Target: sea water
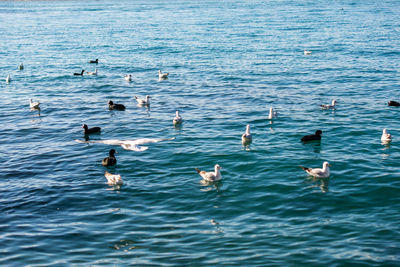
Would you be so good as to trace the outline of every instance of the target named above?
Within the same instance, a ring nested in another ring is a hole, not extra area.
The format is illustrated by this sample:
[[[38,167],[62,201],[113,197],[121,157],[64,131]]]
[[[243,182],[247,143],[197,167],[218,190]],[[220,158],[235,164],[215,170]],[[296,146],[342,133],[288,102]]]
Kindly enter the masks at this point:
[[[399,100],[400,34],[400,6],[397,1],[288,1],[233,0],[221,1],[116,1],[0,1],[0,92],[0,161],[0,265],[5,266],[94,266],[111,265],[166,266],[292,266],[308,264],[317,266],[398,265],[400,258],[400,149],[399,108],[386,106],[389,100]],[[73,140],[86,140],[81,127],[82,123],[103,128],[101,134],[89,136],[89,140],[156,138],[177,138],[170,141],[148,144],[147,151],[137,152],[103,144],[82,144]],[[320,168],[325,160],[332,165],[330,179],[312,179],[299,166]],[[194,169],[213,171],[215,163],[221,166],[222,182],[204,183]],[[122,177],[124,184],[121,188],[109,187],[103,174],[107,170]],[[111,148],[117,149],[117,166],[104,168],[100,163]],[[321,143],[302,144],[300,138],[319,129],[323,132]],[[241,138],[248,123],[254,139],[249,148],[242,147]],[[135,97],[152,96],[150,108],[137,106]],[[126,111],[110,111],[107,104],[109,100],[126,105]],[[385,127],[394,138],[390,144],[381,144],[380,137]],[[184,120],[182,127],[174,127],[172,121],[178,109]],[[322,110],[318,105],[330,103],[337,99],[337,110]],[[98,68],[98,76],[73,76],[73,72],[92,71]],[[29,110],[29,98],[41,102],[39,110]],[[279,113],[273,121],[267,119],[270,106]],[[170,73],[167,80],[158,80],[158,69]],[[124,80],[125,74],[132,74],[133,80],[129,83]],[[8,74],[13,79],[9,84],[4,81]],[[312,50],[311,55],[304,55],[303,50]],[[99,64],[87,63],[98,58]],[[20,63],[26,67],[18,71]]]

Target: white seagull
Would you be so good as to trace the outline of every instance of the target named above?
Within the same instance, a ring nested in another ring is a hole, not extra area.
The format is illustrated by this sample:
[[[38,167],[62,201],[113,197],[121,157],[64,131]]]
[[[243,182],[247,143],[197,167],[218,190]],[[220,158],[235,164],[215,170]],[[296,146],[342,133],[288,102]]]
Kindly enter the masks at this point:
[[[8,75],[5,80],[6,80],[6,83],[12,82],[10,81],[12,80],[10,75]]]
[[[173,138],[163,139],[157,138],[151,139],[153,138],[145,138],[134,140],[118,140],[116,139],[102,140],[84,141],[76,139],[75,140],[76,142],[81,143],[100,143],[108,145],[119,145],[126,150],[137,151],[144,151],[148,149],[148,147],[144,146],[139,146],[141,145],[150,143],[154,143],[162,141],[168,141],[173,140],[176,138],[174,136]]]
[[[183,121],[182,117],[179,115],[179,111],[176,111],[176,115],[173,120],[173,124],[176,125],[178,125],[182,123]]]
[[[32,109],[38,109],[40,104],[40,102],[33,102],[33,101],[30,97],[29,101],[31,110]]]
[[[308,50],[304,50],[304,55],[311,55],[312,51]]]
[[[145,99],[141,99],[136,96],[135,97],[136,100],[139,105],[145,106],[149,106],[150,104],[150,100],[149,100],[151,97],[147,95],[146,95]]]
[[[247,125],[246,128],[246,132],[242,134],[242,141],[243,145],[249,145],[252,141],[252,136],[250,132],[250,125]]]
[[[98,72],[97,67],[94,72],[87,72],[88,76],[89,75],[97,76]]]
[[[121,175],[117,174],[114,174],[114,175],[106,171],[105,172],[105,176],[107,180],[107,184],[113,186],[121,186],[123,183],[123,179],[122,181]]]
[[[383,132],[381,137],[381,141],[386,142],[388,142],[392,140],[391,134],[388,134],[386,129],[383,129]]]
[[[158,70],[159,79],[167,79],[169,74],[170,73],[162,73],[161,70]]]
[[[221,167],[217,164],[215,166],[215,171],[213,172],[209,172],[201,171],[197,168],[194,169],[200,174],[200,175],[204,180],[213,182],[216,181],[220,180],[222,177],[220,171]]]
[[[272,109],[274,108],[270,107],[269,112],[268,119],[271,120],[277,116],[277,112]]]
[[[308,168],[301,166],[300,167],[304,170],[310,175],[317,178],[328,178],[330,175],[330,171],[329,167],[331,166],[328,162],[324,162],[323,164],[323,168]]]
[[[336,99],[334,99],[331,104],[321,105],[319,106],[323,109],[336,109],[336,101],[337,103]]]
[[[124,76],[124,79],[129,82],[132,81],[132,75],[130,74],[128,74]]]

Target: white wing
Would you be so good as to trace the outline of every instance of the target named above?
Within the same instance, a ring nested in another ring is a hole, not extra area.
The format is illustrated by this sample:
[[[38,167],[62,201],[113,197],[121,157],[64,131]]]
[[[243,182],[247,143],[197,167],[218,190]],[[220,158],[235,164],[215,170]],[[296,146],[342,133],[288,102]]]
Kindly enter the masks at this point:
[[[137,145],[141,145],[150,143],[154,143],[162,141],[166,141],[173,140],[176,138],[174,137],[172,138],[163,139],[161,138],[144,138],[131,141],[129,141],[132,144]],[[128,142],[128,141],[124,141],[124,143]]]
[[[148,147],[143,146],[139,146],[139,145],[151,143],[156,143],[156,142],[173,140],[176,138],[172,137],[174,138],[163,139],[159,138],[153,138],[155,139],[149,138],[145,138],[134,140],[118,140],[114,139],[106,140],[84,141],[76,139],[75,140],[76,142],[83,143],[100,143],[110,145],[119,145],[123,148],[127,150],[136,151],[143,151],[148,149]]]
[[[110,139],[112,140],[100,140],[90,141],[86,141],[75,139],[76,142],[81,143],[101,143],[109,145],[119,145],[123,144],[124,141],[118,140],[114,139],[116,140]]]

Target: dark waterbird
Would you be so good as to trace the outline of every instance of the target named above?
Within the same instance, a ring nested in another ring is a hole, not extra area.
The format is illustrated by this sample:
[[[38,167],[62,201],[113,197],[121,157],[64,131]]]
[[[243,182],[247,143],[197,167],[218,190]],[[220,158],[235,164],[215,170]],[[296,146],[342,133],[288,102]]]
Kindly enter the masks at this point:
[[[85,124],[83,124],[82,127],[84,130],[84,134],[86,135],[96,133],[100,133],[101,129],[100,127],[96,127],[88,128],[89,127]]]
[[[98,59],[94,60],[90,60],[89,63],[93,64],[97,64],[98,63]]]
[[[125,106],[122,104],[112,103],[114,102],[110,100],[108,103],[110,111],[111,110],[119,110],[123,111],[125,110]]]
[[[389,101],[388,104],[388,106],[400,106],[400,103],[396,101]]]
[[[83,76],[83,74],[85,70],[82,70],[81,73],[74,73],[74,76]]]
[[[116,165],[117,161],[114,155],[114,154],[118,153],[114,150],[116,149],[111,149],[109,152],[109,156],[103,159],[102,161],[102,165],[105,166],[111,166]]]
[[[322,131],[320,130],[318,130],[314,133],[316,134],[307,135],[301,138],[301,141],[304,142],[313,141],[317,141],[321,140]]]

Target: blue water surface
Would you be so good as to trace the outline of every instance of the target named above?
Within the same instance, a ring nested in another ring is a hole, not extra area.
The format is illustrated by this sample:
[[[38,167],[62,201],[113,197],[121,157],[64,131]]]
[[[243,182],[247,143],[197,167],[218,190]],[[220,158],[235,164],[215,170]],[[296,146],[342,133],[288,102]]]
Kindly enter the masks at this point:
[[[0,266],[100,266],[104,265],[173,266],[298,266],[306,264],[317,266],[392,266],[400,263],[400,147],[399,108],[386,106],[389,100],[400,100],[400,6],[398,1],[308,1],[215,0],[203,1],[119,1],[101,0],[93,1],[0,1],[0,93],[0,162]],[[101,134],[90,136],[90,140],[154,138],[177,138],[170,141],[148,144],[149,149],[142,152],[127,151],[118,146],[77,143],[74,139],[85,140],[81,127],[82,123],[103,128]],[[311,179],[299,166],[320,167],[325,160],[332,165],[330,179]],[[194,168],[211,171],[217,163],[222,167],[222,182],[204,184]],[[107,186],[104,171],[121,174],[125,184],[119,189]],[[321,143],[302,144],[299,139],[304,135],[314,133],[318,128],[324,132]],[[108,169],[100,164],[111,147],[117,150],[117,165]],[[248,150],[241,145],[241,136],[247,124],[251,125],[253,142]],[[152,96],[150,107],[137,107],[135,96]],[[384,127],[394,136],[391,144],[381,144],[380,137]],[[126,105],[126,111],[108,111],[108,100]],[[181,127],[173,127],[172,120],[178,109],[185,121]],[[334,98],[339,102],[336,110],[321,110],[319,104],[329,104]],[[73,72],[92,71],[97,67],[99,76],[73,76]],[[28,98],[41,102],[41,111],[29,109]],[[274,107],[279,116],[271,122],[267,119],[269,107]],[[157,71],[169,72],[169,79],[159,81]],[[130,84],[124,80],[125,74],[132,74],[134,80]],[[304,49],[313,51],[310,56],[303,55]],[[8,74],[13,79],[9,84],[4,81]],[[99,64],[87,63],[98,58]],[[26,67],[18,71],[20,63]]]

